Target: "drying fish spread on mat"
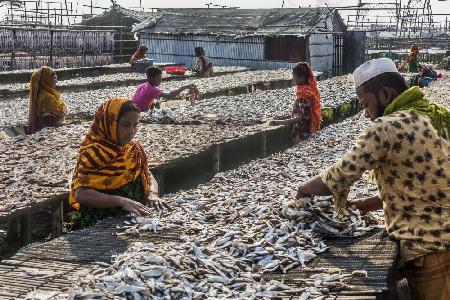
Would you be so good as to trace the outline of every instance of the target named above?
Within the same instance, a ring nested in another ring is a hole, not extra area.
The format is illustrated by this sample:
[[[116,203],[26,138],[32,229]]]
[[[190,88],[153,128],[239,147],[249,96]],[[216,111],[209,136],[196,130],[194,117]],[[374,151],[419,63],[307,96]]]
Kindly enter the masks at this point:
[[[97,76],[90,77],[84,76],[72,79],[62,80],[58,82],[58,87],[65,87],[85,85],[87,86],[92,85],[97,85],[102,84],[114,86],[114,84],[118,82],[122,82],[140,80],[144,81],[146,77],[145,73],[140,73],[129,72],[125,73],[106,74]],[[219,66],[215,68],[215,75],[220,75],[237,72],[249,71],[249,67],[238,67],[240,66],[221,67]],[[29,87],[29,83],[10,83],[6,84],[0,84],[0,90],[10,90],[12,91],[28,89]],[[173,75],[163,73],[163,78],[173,77]],[[194,74],[189,71],[184,76],[191,76]]]
[[[449,109],[450,109],[450,71],[439,71],[443,73],[443,78],[437,81],[433,81],[427,88],[422,89],[426,96],[428,100],[439,104]]]
[[[270,117],[291,112],[293,103],[293,89],[289,88],[253,94],[247,94],[230,97],[219,97],[211,99],[205,99],[198,101],[195,107],[185,106],[178,109],[169,110],[169,115],[176,115],[181,120],[201,120],[212,114],[226,120],[230,116],[234,119],[247,118],[251,124],[259,117]],[[193,83],[198,87],[200,96],[206,94],[261,82],[274,82],[278,80],[289,80],[292,76],[290,72],[284,71],[250,71],[216,77],[166,82],[160,86],[163,91],[173,90],[189,83]],[[68,118],[79,118],[88,119],[92,118],[98,106],[110,97],[121,97],[132,98],[136,90],[135,86],[97,89],[81,92],[72,92],[64,93],[62,97],[68,107]],[[355,98],[354,88],[349,76],[342,76],[319,82],[322,95],[323,107],[334,107],[350,101]],[[0,121],[0,127],[10,127],[27,123],[28,99],[22,99],[6,100],[2,102],[2,117]],[[153,117],[150,113],[145,115],[147,121],[161,122],[161,120],[167,113],[163,115],[163,111],[156,110]],[[246,123],[243,119],[240,123]]]
[[[249,71],[207,78],[194,79],[190,79],[175,81],[163,82],[159,88],[164,91],[172,91],[188,84],[195,84],[198,88],[200,96],[243,86],[264,82],[269,82],[281,80],[290,80],[292,76],[291,71],[281,70],[268,70],[264,71]],[[110,97],[119,97],[132,98],[137,88],[137,83],[136,85],[124,87],[93,89],[88,91],[78,92],[66,92],[62,94],[62,98],[68,107],[68,118],[92,118],[98,106]],[[2,105],[0,124],[0,128],[5,127],[9,127],[26,124],[28,115],[28,98],[22,98],[18,97],[15,99],[9,99],[1,101]],[[182,94],[183,98],[188,94]]]
[[[27,136],[25,135],[3,141],[0,145],[0,175],[2,179],[0,183],[0,205],[6,205],[9,210],[26,206],[32,203],[51,198],[67,191],[69,178],[75,164],[79,147],[92,122],[79,123],[58,128],[47,128],[35,134]],[[155,166],[205,150],[212,145],[249,135],[262,128],[258,127],[213,126],[208,124],[199,126],[170,126],[154,124],[141,124],[136,137],[141,143],[148,154],[150,165]]]
[[[185,105],[171,110],[156,110],[148,113],[143,117],[142,122],[148,122],[165,123],[171,120],[177,123],[186,124],[212,122],[222,124],[228,123],[242,125],[252,125],[265,122],[276,116],[290,113],[294,102],[294,88],[271,90],[253,94],[247,94],[230,97],[226,96],[217,97],[200,101],[193,107]],[[318,86],[321,94],[323,108],[333,108],[352,101],[356,99],[353,83],[350,76],[340,76],[325,80],[319,82]]]
[[[133,222],[122,224],[118,235],[139,235],[149,231],[162,233],[166,230],[177,230],[181,232],[180,242],[167,242],[159,244],[140,242],[135,244],[124,253],[117,255],[110,264],[101,263],[87,274],[80,274],[75,280],[71,295],[109,299],[127,296],[131,299],[148,299],[261,298],[297,294],[302,299],[319,299],[332,292],[352,289],[351,279],[356,276],[368,276],[364,270],[349,272],[339,269],[315,269],[314,274],[307,278],[301,278],[302,285],[293,287],[280,281],[264,280],[264,274],[275,272],[285,273],[294,268],[308,269],[308,262],[328,249],[323,238],[327,236],[339,237],[360,236],[380,226],[364,220],[357,209],[349,207],[346,214],[338,219],[333,218],[334,208],[330,197],[318,197],[298,206],[291,204],[297,183],[310,177],[345,153],[355,138],[369,122],[361,115],[346,120],[342,124],[330,126],[308,140],[286,151],[261,160],[257,160],[232,171],[217,174],[213,180],[194,189],[168,195],[164,199],[171,204],[173,210],[156,213],[148,217],[136,217]],[[370,192],[366,183],[361,181],[353,188],[352,195],[368,196]]]

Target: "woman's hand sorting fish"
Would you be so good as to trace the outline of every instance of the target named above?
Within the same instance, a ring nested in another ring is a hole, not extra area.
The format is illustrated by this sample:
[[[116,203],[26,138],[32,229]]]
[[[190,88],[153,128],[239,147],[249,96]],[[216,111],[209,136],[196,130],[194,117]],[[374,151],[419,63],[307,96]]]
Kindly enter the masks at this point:
[[[150,193],[147,200],[147,205],[157,210],[170,209],[170,206],[163,200],[154,192],[150,192]]]
[[[130,213],[131,213],[142,216],[151,214],[152,212],[149,208],[136,201],[123,197],[117,197],[120,199],[121,207],[124,210]]]

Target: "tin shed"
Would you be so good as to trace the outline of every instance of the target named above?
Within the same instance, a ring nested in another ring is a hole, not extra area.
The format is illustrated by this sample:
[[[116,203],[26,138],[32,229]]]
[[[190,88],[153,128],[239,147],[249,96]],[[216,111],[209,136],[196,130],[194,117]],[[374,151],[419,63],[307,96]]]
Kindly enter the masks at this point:
[[[330,75],[342,73],[343,61],[343,38],[346,28],[338,12],[331,8],[285,8],[281,9],[166,9],[160,10],[144,21],[133,28],[133,32],[138,32],[140,42],[149,46],[149,56],[159,61],[169,61],[191,66],[195,60],[194,50],[195,46],[202,46],[215,65],[244,65],[259,69],[291,68],[297,61],[310,61],[314,70],[324,72]]]

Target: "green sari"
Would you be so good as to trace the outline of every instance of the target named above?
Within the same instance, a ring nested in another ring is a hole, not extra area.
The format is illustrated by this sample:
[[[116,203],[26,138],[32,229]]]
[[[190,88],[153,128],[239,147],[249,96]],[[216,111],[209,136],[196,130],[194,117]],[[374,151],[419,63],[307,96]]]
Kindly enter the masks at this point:
[[[410,63],[409,61],[408,68],[408,72],[413,73],[414,73],[418,72],[419,68],[419,61],[417,55]]]
[[[122,215],[126,212],[119,207],[109,208],[96,208],[81,206],[80,209],[72,214],[73,229],[78,229],[85,228],[91,226],[95,224],[99,221],[106,218],[118,216]],[[146,201],[145,192],[139,175],[135,181],[130,182],[127,184],[115,190],[109,191],[101,191],[107,194],[112,195],[128,198],[141,203],[145,205]]]

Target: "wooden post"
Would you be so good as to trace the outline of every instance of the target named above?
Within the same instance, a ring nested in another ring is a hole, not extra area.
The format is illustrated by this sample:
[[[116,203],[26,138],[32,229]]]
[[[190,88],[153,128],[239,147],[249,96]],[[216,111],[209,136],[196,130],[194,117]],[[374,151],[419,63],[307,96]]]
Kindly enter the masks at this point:
[[[31,219],[31,213],[26,213],[20,217],[20,231],[21,241],[23,245],[27,245],[27,244],[31,243],[32,232]]]
[[[54,31],[52,30],[50,30],[50,44],[49,61],[49,66],[53,67],[53,37],[54,39],[53,35]]]
[[[13,5],[13,1],[10,1],[11,18],[11,24],[15,23],[14,22],[14,14]]]
[[[60,1],[60,25],[63,25],[63,11],[62,4]]]
[[[333,108],[333,122],[336,123],[341,122],[339,121],[343,118],[341,118],[341,111],[340,106]]]
[[[83,57],[83,67],[86,67],[86,49],[85,42],[83,42],[83,51],[82,49]],[[83,41],[85,41],[84,33],[82,33],[83,37]],[[91,4],[92,6],[92,1]]]
[[[266,132],[265,130],[261,132],[261,153],[262,157],[266,157],[267,155],[267,139]]]
[[[164,195],[165,193],[165,185],[164,187],[165,179],[165,172],[163,167],[158,167],[156,170],[157,175],[155,179],[157,180],[158,188],[158,192],[160,196]],[[152,172],[152,170],[149,171]]]
[[[38,21],[38,6],[39,2],[35,2],[35,10],[36,8],[35,15],[35,23],[39,22]]]
[[[56,204],[56,206],[53,210],[52,215],[52,234],[53,238],[60,237],[63,233],[63,211],[64,201],[63,199],[59,199]]]
[[[15,47],[16,33],[15,29],[12,29],[12,45],[11,62],[11,70],[14,70],[15,68]]]
[[[221,152],[220,145],[214,145],[212,148],[212,164],[213,168],[212,173],[213,176],[221,171]]]
[[[124,45],[123,39],[124,41],[123,34],[123,15],[121,15],[120,19],[120,23],[119,40],[120,49],[119,51],[120,57],[119,61],[117,61],[118,63],[125,62],[125,60],[123,60],[123,54],[124,56],[123,49],[123,43]],[[114,53],[114,50],[113,51]]]
[[[18,239],[18,226],[17,217],[12,217],[8,220],[7,235],[7,242],[8,244],[16,242]]]

